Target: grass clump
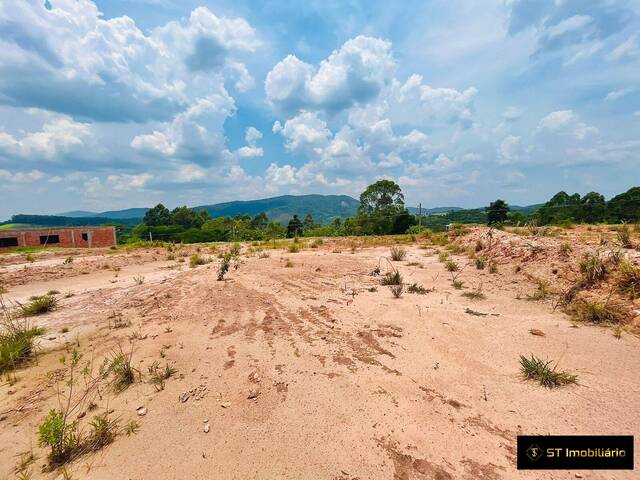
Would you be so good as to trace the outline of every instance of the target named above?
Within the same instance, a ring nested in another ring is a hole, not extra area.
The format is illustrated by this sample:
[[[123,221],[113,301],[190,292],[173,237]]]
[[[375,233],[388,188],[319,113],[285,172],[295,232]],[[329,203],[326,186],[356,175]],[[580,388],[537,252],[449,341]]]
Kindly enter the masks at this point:
[[[464,282],[456,280],[455,279],[452,283],[453,288],[457,290],[461,290],[463,288],[464,284]]]
[[[622,248],[626,248],[630,249],[634,247],[631,236],[631,231],[627,225],[624,225],[618,229],[616,234],[618,243]]]
[[[393,261],[401,261],[405,258],[407,253],[406,249],[400,246],[395,246],[395,245],[390,248],[390,254]]]
[[[389,272],[384,275],[381,279],[380,283],[383,285],[391,286],[392,285],[401,285],[403,280],[401,275],[399,271],[395,271],[393,272]]]
[[[24,316],[33,316],[49,312],[55,309],[57,305],[57,299],[52,295],[47,294],[42,296],[36,297],[32,297],[31,301],[27,304],[20,307]]]
[[[11,371],[17,366],[31,357],[35,350],[35,338],[44,333],[44,328],[34,327],[25,319],[14,318],[0,299],[0,307],[2,311],[0,318],[0,374]]]
[[[450,272],[456,272],[460,269],[458,265],[454,260],[450,259],[449,259],[444,262],[445,269]]]
[[[521,372],[525,379],[538,381],[543,386],[550,388],[577,383],[577,376],[566,372],[557,370],[557,365],[551,368],[552,361],[544,361],[532,354],[530,358],[520,355]]]
[[[597,252],[595,253],[585,253],[580,261],[579,266],[585,284],[592,284],[600,280],[604,279],[607,274],[607,267],[605,259]]]
[[[150,382],[154,387],[158,391],[164,390],[165,385],[165,381],[174,375],[178,371],[167,363],[164,369],[161,369],[158,362],[154,361],[148,368],[150,376]]]
[[[395,298],[400,298],[402,295],[404,291],[404,287],[401,283],[397,285],[391,285],[390,288],[392,293]]]
[[[141,285],[144,283],[145,279],[145,277],[143,276],[134,276],[133,279],[135,284],[137,285]]]
[[[620,265],[616,282],[617,287],[619,291],[633,299],[640,297],[640,267],[639,267],[628,262],[625,262]]]
[[[477,257],[475,260],[475,265],[478,270],[482,270],[485,268],[486,264],[486,259],[483,257]]]
[[[486,297],[482,291],[482,286],[480,283],[480,285],[472,290],[467,291],[462,293],[462,296],[468,298],[472,300],[479,300],[486,299]]]
[[[578,299],[572,303],[567,312],[576,320],[589,323],[602,324],[620,324],[624,323],[630,314],[627,308],[621,304],[610,299],[603,301],[595,299]]]
[[[112,382],[114,389],[118,392],[123,391],[135,382],[135,377],[136,369],[132,366],[133,344],[131,349],[127,354],[120,345],[111,355],[110,358],[105,359],[103,374],[104,377],[112,376]]]
[[[408,292],[414,294],[418,294],[423,295],[429,292],[429,290],[421,285],[420,285],[416,283],[412,283],[407,289]]]
[[[295,243],[290,244],[288,248],[288,251],[291,253],[298,253],[300,250],[300,245],[301,244],[293,242]]]
[[[207,260],[202,256],[198,254],[193,254],[190,258],[190,268],[195,268],[196,266],[203,265],[207,263]]]

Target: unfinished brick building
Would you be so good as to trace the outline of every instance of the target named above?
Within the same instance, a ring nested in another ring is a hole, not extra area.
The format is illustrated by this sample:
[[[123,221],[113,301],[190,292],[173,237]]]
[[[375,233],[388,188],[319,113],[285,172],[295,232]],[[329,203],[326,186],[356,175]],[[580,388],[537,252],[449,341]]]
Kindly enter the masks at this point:
[[[112,245],[116,245],[116,234],[115,227],[69,227],[26,229],[0,231],[0,248],[20,247],[24,246],[45,247],[84,248],[88,248],[107,247]]]

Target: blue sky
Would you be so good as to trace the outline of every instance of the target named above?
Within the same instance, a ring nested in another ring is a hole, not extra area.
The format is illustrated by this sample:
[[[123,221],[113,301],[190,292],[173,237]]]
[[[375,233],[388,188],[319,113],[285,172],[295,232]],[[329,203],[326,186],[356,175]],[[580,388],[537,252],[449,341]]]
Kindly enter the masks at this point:
[[[289,194],[322,193],[358,195],[367,184],[384,177],[400,183],[409,205],[474,207],[500,197],[515,205],[542,202],[559,190],[584,193],[595,190],[609,197],[640,183],[640,0],[605,0],[446,0],[391,2],[351,1],[285,1],[273,2],[161,0],[0,0],[0,176],[4,200],[0,205],[0,219],[15,213],[52,213],[78,209],[98,211],[164,203],[171,207]]]

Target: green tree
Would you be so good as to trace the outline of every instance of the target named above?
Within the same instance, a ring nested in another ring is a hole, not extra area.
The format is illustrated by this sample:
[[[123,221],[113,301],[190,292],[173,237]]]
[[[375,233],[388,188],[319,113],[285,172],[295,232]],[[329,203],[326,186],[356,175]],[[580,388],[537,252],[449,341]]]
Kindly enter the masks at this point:
[[[266,238],[273,240],[274,249],[276,245],[276,238],[282,238],[286,235],[287,231],[279,222],[270,221],[266,228]]]
[[[306,230],[311,230],[314,228],[315,224],[312,216],[309,212],[305,217],[303,221],[303,228],[306,232]]]
[[[287,227],[287,236],[290,238],[297,236],[301,236],[303,233],[303,225],[297,215],[295,215],[290,220]]]
[[[186,229],[195,227],[199,228],[202,224],[195,210],[186,206],[182,206],[174,209],[171,213],[172,220],[171,224],[178,225]]]
[[[590,192],[581,198],[581,208],[576,219],[585,223],[594,223],[605,221],[606,207],[605,197],[601,194],[596,192]]]
[[[633,187],[627,191],[612,198],[607,205],[608,216],[610,221],[615,222],[621,222],[640,221],[640,187]]]
[[[269,222],[269,220],[265,212],[259,212],[251,221],[251,227],[255,229],[264,230],[267,226]]]
[[[490,225],[505,222],[510,209],[506,202],[500,199],[490,203],[487,209],[487,223]]]
[[[164,205],[160,203],[148,210],[145,214],[143,219],[143,223],[149,226],[155,226],[170,225],[172,220],[171,213]]]
[[[360,205],[358,211],[359,214],[367,216],[376,215],[395,215],[401,213],[404,209],[404,196],[399,186],[394,182],[390,180],[380,180],[368,186],[360,196]]]

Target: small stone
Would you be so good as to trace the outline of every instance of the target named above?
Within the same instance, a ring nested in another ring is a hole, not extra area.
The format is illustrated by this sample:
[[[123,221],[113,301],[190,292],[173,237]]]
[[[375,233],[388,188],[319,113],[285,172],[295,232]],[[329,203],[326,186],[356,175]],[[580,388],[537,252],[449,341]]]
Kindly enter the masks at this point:
[[[209,424],[205,424],[203,429],[204,431],[204,433],[209,433],[210,428]]]
[[[575,478],[582,479],[583,477],[583,475],[578,473],[576,473],[575,476]]]
[[[137,413],[139,416],[143,416],[146,415],[147,411],[147,408],[145,407],[141,407],[137,409]]]
[[[54,336],[51,336],[47,337],[47,340],[54,340],[58,337]]]
[[[84,418],[86,416],[86,412],[82,412],[78,414],[77,418],[80,419]]]
[[[231,404],[230,402],[225,402],[220,404],[220,406],[223,408],[228,408],[232,405]]]
[[[184,393],[180,394],[179,399],[180,402],[184,403],[189,399],[190,395],[190,393],[188,392],[182,392]]]
[[[253,400],[257,399],[261,392],[259,391],[261,390],[253,389],[251,391],[250,389],[249,396],[246,398]]]

